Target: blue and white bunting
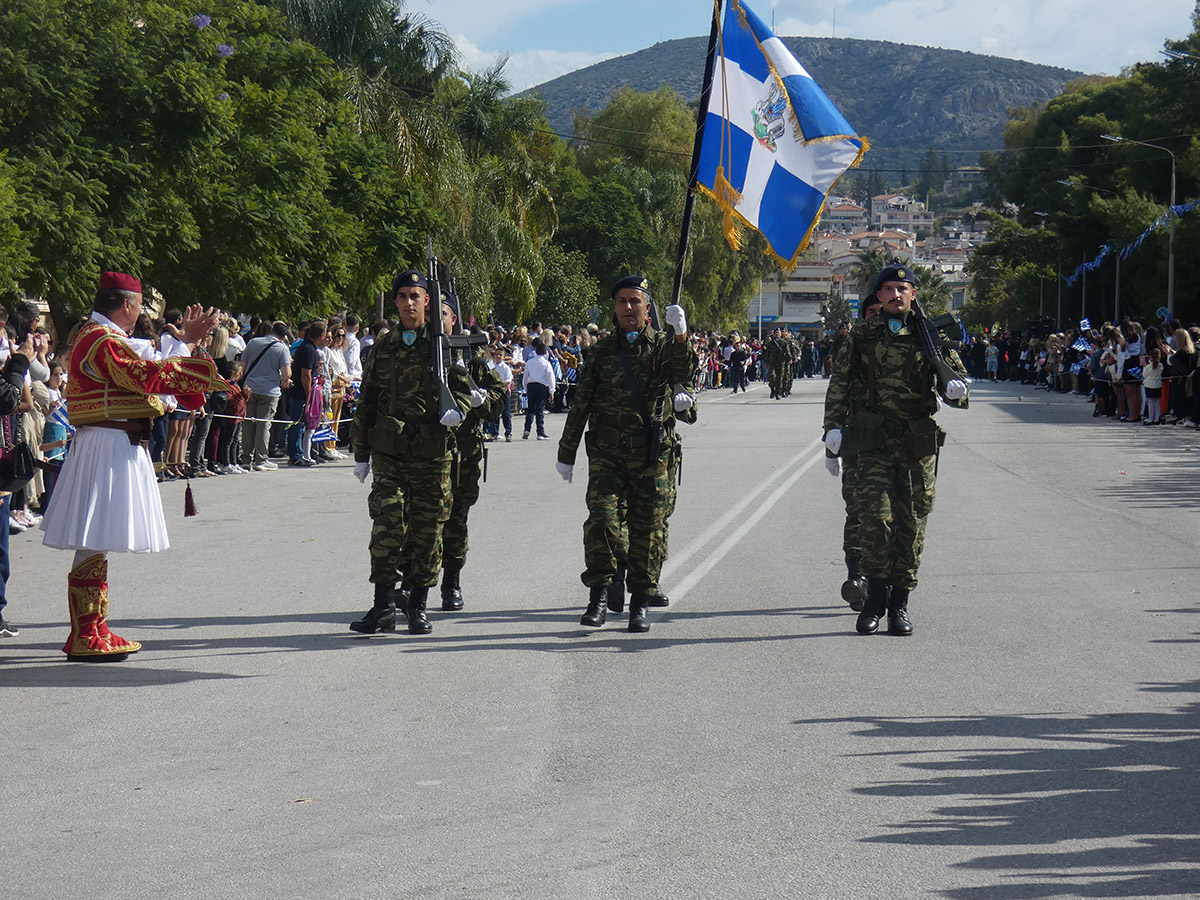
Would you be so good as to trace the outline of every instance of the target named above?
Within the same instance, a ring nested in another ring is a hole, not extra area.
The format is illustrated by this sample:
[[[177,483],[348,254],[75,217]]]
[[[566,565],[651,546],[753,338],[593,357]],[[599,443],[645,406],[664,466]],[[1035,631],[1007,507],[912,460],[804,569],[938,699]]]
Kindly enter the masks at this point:
[[[809,241],[828,196],[847,169],[857,165],[869,147],[777,36],[740,0],[729,0],[720,30],[712,84],[698,163],[698,185],[714,198],[725,214],[724,232],[734,250],[741,247],[740,230],[744,226],[758,230],[768,242],[772,254],[786,269],[794,268]]]

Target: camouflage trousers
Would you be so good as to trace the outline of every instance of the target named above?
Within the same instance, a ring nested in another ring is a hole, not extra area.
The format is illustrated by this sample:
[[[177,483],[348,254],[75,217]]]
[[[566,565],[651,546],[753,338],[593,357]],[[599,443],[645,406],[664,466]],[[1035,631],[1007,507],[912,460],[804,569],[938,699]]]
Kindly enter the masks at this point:
[[[658,538],[664,550],[664,561],[669,547],[669,520],[675,509],[677,496],[678,470],[678,456],[672,453],[668,466],[668,492]],[[621,522],[619,542],[615,552],[618,563],[628,566],[629,532],[627,518],[627,505],[622,497],[619,502],[619,514]]]
[[[585,568],[580,580],[589,587],[610,584],[615,577],[618,560],[623,557],[627,560],[626,584],[631,592],[649,594],[655,592],[667,548],[666,519],[673,504],[668,456],[665,452],[656,463],[648,466],[635,450],[633,456],[590,451],[589,456],[589,471],[586,501],[589,513],[583,527]]]
[[[776,393],[781,393],[784,391],[785,371],[785,364],[778,363],[771,366],[768,371],[768,383],[771,390]]]
[[[852,558],[859,559],[862,555],[859,537],[860,519],[859,499],[857,495],[858,477],[858,453],[848,454],[842,453],[842,496],[845,504],[846,512],[843,540],[844,555],[848,559]]]
[[[443,530],[443,544],[442,563],[445,568],[463,568],[468,550],[468,517],[470,509],[479,499],[484,447],[481,441],[476,441],[459,434],[457,476],[454,486],[451,509]]]
[[[368,508],[372,523],[369,545],[372,583],[393,584],[404,574],[416,585],[431,586],[437,584],[442,562],[443,528],[449,517],[451,504],[450,485],[451,457],[449,453],[434,459],[399,459],[376,452],[371,458],[374,476],[368,500]]]
[[[934,503],[936,455],[916,458],[902,451],[892,452],[892,441],[881,450],[858,453],[856,498],[860,519],[858,534],[861,551],[861,571],[868,577],[881,578],[898,587],[911,590],[917,586],[917,574],[923,549],[926,523]]]

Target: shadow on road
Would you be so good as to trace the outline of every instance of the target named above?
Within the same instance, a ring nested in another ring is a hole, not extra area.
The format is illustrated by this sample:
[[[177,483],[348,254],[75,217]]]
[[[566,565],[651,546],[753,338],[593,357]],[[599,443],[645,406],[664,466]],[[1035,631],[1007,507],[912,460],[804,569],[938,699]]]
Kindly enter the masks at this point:
[[[976,847],[984,852],[956,867],[985,873],[990,886],[939,891],[953,900],[1029,900],[1064,897],[1158,897],[1194,894],[1200,884],[1200,820],[1196,800],[1200,787],[1196,767],[1200,746],[1200,702],[1194,701],[1170,711],[1085,715],[1039,715],[956,717],[935,719],[881,718],[802,720],[797,725],[838,722],[862,723],[861,738],[882,738],[894,744],[913,738],[940,742],[935,748],[877,754],[901,759],[900,766],[913,772],[913,779],[864,786],[855,791],[864,796],[945,798],[931,817],[889,824],[883,833],[865,840],[875,843]],[[1018,749],[942,749],[955,738],[1011,741]],[[1200,680],[1187,683],[1143,686],[1146,692],[1200,694]],[[1062,846],[1070,841],[1093,844],[1085,850]],[[1004,847],[1022,847],[1022,852],[1002,853]]]

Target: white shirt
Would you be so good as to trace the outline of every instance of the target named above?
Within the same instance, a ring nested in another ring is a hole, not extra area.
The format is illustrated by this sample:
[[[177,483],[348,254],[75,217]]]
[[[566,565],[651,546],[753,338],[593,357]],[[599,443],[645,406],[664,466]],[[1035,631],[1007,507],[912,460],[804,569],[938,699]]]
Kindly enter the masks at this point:
[[[512,368],[502,360],[498,363],[490,360],[488,363],[489,368],[493,369],[506,386],[511,386],[514,379]]]
[[[547,357],[535,354],[532,358],[528,359],[525,364],[523,385],[527,386],[532,383],[540,383],[547,386],[552,395],[556,389],[556,379],[551,365]]]
[[[239,332],[228,335],[228,341],[225,353],[225,359],[231,362],[235,360],[239,354],[245,350],[246,342]]]
[[[360,342],[356,335],[347,332],[344,353],[346,364],[346,373],[351,380],[362,380],[362,363]]]

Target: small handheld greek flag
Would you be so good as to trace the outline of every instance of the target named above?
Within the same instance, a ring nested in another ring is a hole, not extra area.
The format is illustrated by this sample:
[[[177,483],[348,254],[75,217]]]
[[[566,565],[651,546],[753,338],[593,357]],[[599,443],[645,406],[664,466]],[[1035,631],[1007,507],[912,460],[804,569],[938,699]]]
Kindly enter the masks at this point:
[[[1080,351],[1090,351],[1090,343],[1084,338],[1080,336],[1072,345],[1072,349]]]
[[[724,233],[732,248],[740,249],[742,226],[753,228],[765,237],[776,260],[787,270],[794,268],[820,216],[827,197],[847,169],[857,165],[869,147],[777,36],[740,0],[729,0],[718,36],[718,47],[697,169],[697,185],[714,198],[725,214]]]
[[[1082,318],[1080,322],[1079,326],[1081,330],[1089,330],[1091,327],[1089,318]]]
[[[49,418],[64,427],[69,435],[74,435],[76,429],[70,424],[69,420],[66,401],[64,399],[60,405],[51,412]]]

